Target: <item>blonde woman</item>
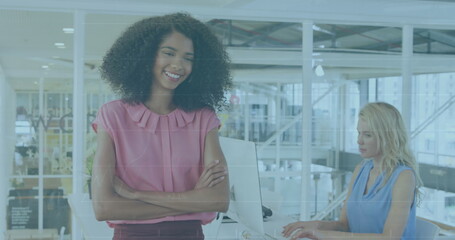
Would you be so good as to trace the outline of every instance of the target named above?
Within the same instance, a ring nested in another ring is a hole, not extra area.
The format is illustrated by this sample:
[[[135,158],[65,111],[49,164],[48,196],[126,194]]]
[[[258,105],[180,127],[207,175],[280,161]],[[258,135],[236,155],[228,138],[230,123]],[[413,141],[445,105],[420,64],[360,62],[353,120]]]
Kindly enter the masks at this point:
[[[286,225],[283,231],[283,235],[292,239],[306,238],[319,240],[334,239],[340,240],[347,239],[369,239],[406,240],[415,239],[416,199],[421,182],[418,172],[418,166],[414,157],[408,146],[409,141],[404,122],[398,110],[389,103],[377,102],[368,104],[361,109],[357,126],[358,134],[358,142],[360,154],[365,160],[355,168],[349,187],[347,198],[338,221],[313,221],[297,222]]]

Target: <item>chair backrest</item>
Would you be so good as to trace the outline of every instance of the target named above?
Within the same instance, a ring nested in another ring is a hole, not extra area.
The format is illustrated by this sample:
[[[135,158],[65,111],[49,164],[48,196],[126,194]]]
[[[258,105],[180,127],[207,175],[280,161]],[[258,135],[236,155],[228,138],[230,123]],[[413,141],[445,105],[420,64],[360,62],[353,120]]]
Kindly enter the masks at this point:
[[[217,217],[210,223],[205,225],[202,225],[203,232],[205,237],[205,239],[218,239],[218,232],[224,216],[224,213],[220,213],[217,213]]]
[[[62,226],[60,229],[59,236],[59,240],[64,240],[65,238],[64,234],[65,232],[65,228],[66,230],[65,226]]]
[[[416,218],[416,239],[419,240],[431,240],[435,239],[438,234],[439,234],[440,228],[436,225],[430,222],[420,218]]]

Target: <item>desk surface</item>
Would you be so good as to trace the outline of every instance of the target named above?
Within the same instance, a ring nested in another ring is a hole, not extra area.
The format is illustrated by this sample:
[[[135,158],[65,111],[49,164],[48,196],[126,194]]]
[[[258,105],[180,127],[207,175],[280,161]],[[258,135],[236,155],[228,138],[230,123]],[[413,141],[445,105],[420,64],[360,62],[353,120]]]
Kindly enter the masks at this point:
[[[267,219],[263,222],[264,228],[265,233],[261,234],[255,232],[241,224],[236,222],[223,222],[220,226],[216,239],[221,240],[241,239],[239,240],[248,239],[254,239],[275,240],[279,240],[286,239],[281,234],[283,227],[289,223],[297,221],[298,220],[288,216],[281,216],[276,214],[272,217]],[[211,240],[216,238],[208,238]]]

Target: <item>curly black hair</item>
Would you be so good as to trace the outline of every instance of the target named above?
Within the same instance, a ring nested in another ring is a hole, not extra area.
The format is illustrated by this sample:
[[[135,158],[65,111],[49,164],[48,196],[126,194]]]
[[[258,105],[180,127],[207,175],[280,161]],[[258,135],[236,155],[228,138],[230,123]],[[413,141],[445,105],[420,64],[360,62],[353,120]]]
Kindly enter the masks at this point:
[[[178,107],[186,111],[190,111],[206,107],[220,110],[228,105],[224,93],[232,87],[230,71],[230,60],[223,45],[205,24],[185,13],[174,13],[168,15],[152,17],[141,20],[130,26],[116,41],[106,54],[100,69],[102,78],[108,82],[114,91],[126,102],[132,104],[144,103],[149,98],[153,77],[152,70],[158,49],[163,40],[173,32],[177,31],[192,40],[194,49],[194,58],[192,72],[186,81],[179,85],[174,92],[173,103]]]

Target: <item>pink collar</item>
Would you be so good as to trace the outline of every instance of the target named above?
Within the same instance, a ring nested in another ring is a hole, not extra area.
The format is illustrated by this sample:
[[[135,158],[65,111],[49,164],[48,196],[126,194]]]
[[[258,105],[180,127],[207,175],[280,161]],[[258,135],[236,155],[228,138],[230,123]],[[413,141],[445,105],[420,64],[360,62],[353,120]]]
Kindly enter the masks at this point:
[[[126,104],[127,111],[130,117],[139,127],[143,128],[148,131],[155,133],[160,119],[164,118],[168,118],[170,130],[176,130],[177,128],[181,128],[192,122],[194,120],[195,112],[186,112],[178,108],[166,115],[161,115],[153,112],[147,108],[144,104],[141,103],[136,105]]]

